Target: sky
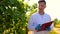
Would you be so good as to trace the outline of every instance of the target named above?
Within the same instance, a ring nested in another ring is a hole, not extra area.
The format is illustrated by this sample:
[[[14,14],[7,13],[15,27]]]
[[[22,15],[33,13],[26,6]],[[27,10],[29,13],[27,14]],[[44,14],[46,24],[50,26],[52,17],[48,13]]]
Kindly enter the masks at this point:
[[[54,20],[56,18],[60,20],[60,14],[59,16],[60,12],[60,0],[46,0],[47,5],[46,3],[47,6],[45,10],[46,13],[50,15],[52,20]],[[29,3],[29,5],[31,5],[38,2],[38,0],[30,0]],[[26,1],[27,1],[28,0],[26,0]]]

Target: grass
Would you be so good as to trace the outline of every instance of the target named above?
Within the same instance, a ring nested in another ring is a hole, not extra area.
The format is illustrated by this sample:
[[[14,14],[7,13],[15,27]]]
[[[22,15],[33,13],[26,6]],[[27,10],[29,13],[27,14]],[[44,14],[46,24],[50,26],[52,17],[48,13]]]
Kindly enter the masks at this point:
[[[59,34],[53,30],[49,33],[52,34]],[[29,32],[27,33],[30,34],[33,32],[31,31]]]
[[[52,34],[59,34],[53,30],[49,33]]]

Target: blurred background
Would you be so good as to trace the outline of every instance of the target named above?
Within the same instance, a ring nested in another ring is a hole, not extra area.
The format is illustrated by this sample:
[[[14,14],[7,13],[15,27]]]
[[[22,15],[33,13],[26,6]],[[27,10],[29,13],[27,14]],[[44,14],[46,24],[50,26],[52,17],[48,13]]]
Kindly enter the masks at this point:
[[[28,31],[27,26],[28,21],[31,15],[37,11],[37,4],[38,0],[0,0],[0,34],[29,34],[27,33],[31,34],[32,32],[33,31]],[[60,34],[60,15],[59,17],[60,9],[59,11],[60,7],[60,3],[59,5],[60,1],[60,0],[46,0],[47,4],[47,6],[45,10],[45,12],[49,14],[51,17],[53,21],[54,19],[54,27],[52,31],[51,30],[50,34]]]

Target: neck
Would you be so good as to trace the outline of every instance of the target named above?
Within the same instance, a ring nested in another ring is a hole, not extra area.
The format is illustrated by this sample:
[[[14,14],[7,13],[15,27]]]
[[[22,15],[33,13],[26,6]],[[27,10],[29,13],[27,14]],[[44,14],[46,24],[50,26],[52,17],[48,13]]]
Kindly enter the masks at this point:
[[[44,14],[44,11],[39,11],[39,14],[42,15]]]

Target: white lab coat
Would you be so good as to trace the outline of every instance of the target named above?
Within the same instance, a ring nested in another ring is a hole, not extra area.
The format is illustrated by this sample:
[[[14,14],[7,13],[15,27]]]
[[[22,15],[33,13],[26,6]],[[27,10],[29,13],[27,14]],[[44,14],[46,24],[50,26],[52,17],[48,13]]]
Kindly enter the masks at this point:
[[[51,21],[51,18],[48,14],[44,13],[44,15],[40,15],[39,12],[35,12],[37,13],[32,14],[29,20],[28,25],[28,30],[33,31],[33,33],[31,34],[46,34],[50,31],[43,31],[37,32],[35,29],[35,28],[39,23],[41,25],[47,22]],[[53,28],[53,24],[49,27],[52,29]]]

